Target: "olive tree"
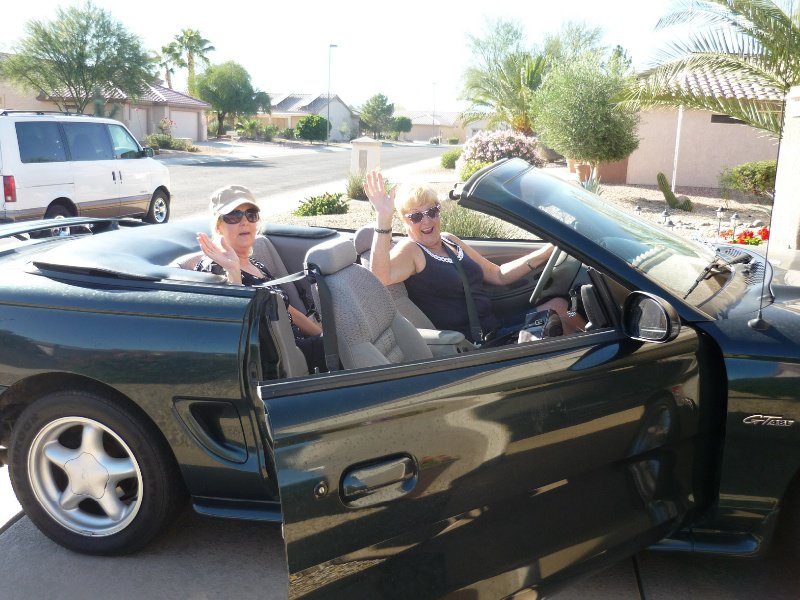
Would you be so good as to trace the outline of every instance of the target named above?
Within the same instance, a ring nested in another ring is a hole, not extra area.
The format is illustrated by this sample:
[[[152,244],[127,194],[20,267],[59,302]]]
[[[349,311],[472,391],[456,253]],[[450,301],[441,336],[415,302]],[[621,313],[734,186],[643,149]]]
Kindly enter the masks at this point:
[[[12,55],[6,58],[0,66],[0,74],[21,87],[45,95],[63,111],[74,106],[76,112],[83,113],[97,93],[114,89],[134,98],[142,94],[147,84],[155,80],[155,62],[138,37],[129,32],[106,11],[88,2],[84,5],[57,9],[54,20],[31,20],[25,26],[26,35],[17,44]]]
[[[550,73],[535,97],[539,138],[543,143],[560,153],[575,160],[588,163],[595,167],[601,162],[621,160],[629,156],[638,146],[637,130],[639,118],[636,110],[619,106],[617,99],[628,84],[632,75],[629,70],[624,68],[624,56],[617,52],[605,64],[596,53],[587,53],[573,60],[560,63]]]

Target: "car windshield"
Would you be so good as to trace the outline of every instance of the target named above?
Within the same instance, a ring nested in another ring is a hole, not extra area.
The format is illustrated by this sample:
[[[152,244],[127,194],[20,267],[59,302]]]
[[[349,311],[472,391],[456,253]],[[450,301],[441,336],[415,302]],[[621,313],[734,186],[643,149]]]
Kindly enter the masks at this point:
[[[576,186],[564,185],[549,177],[523,177],[521,184],[522,198],[531,205],[564,223],[582,235],[600,245],[678,296],[683,297],[715,255],[714,250],[705,245],[676,236],[665,230],[628,214],[597,196]],[[705,291],[713,293],[722,283],[710,281],[704,285],[712,288]],[[708,298],[707,294],[697,293],[693,299]]]

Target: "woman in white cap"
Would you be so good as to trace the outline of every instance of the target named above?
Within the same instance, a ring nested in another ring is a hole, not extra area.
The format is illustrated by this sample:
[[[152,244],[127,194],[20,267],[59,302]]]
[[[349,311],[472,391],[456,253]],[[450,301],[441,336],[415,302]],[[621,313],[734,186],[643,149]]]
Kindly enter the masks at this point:
[[[205,255],[194,270],[225,275],[230,284],[250,286],[264,284],[275,279],[264,264],[252,257],[253,247],[258,231],[259,208],[253,195],[248,188],[238,185],[229,185],[215,191],[211,196],[210,207],[213,218],[213,238],[204,233],[197,233],[198,244]],[[311,373],[317,368],[321,371],[326,370],[321,335],[322,331],[320,325],[290,305],[286,294],[277,287],[273,289],[282,295],[287,307],[295,336],[295,341],[305,356]]]

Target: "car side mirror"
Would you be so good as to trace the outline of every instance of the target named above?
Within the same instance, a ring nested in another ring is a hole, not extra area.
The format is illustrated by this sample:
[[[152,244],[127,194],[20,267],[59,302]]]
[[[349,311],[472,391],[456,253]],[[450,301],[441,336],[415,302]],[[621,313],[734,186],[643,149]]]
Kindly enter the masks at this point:
[[[681,327],[680,318],[673,306],[657,296],[644,292],[638,291],[630,294],[624,302],[622,324],[624,333],[631,339],[646,342],[664,343],[675,339],[679,333]]]
[[[150,158],[154,157],[155,153],[153,148],[151,147],[144,147],[142,152],[142,156],[145,157],[150,157]]]

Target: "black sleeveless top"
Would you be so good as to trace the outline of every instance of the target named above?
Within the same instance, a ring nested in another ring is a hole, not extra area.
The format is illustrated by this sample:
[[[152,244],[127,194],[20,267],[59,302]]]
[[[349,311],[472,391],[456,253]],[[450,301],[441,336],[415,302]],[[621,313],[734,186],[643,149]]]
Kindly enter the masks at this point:
[[[412,275],[404,282],[410,299],[416,304],[438,329],[459,331],[471,340],[469,319],[463,285],[457,270],[451,259],[434,255],[419,243],[426,260],[425,268],[420,273]],[[498,327],[499,321],[492,312],[490,299],[484,288],[483,273],[480,266],[456,245],[442,237],[444,243],[448,243],[454,250],[468,280],[482,330],[486,334]]]

